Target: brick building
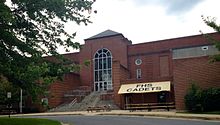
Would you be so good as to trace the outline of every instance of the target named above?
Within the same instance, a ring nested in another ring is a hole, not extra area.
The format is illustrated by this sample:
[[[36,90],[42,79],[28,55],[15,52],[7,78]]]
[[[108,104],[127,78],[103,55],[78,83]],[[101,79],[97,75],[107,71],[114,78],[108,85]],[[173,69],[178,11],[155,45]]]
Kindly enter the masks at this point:
[[[113,99],[115,104],[124,109],[125,104],[169,102],[174,102],[177,110],[184,110],[184,96],[192,81],[194,81],[203,88],[212,87],[220,87],[220,67],[219,63],[209,63],[209,56],[219,53],[217,49],[201,35],[192,36],[149,42],[134,44],[120,33],[109,30],[103,32],[89,38],[85,39],[85,43],[80,51],[76,53],[65,54],[63,55],[73,61],[73,62],[82,66],[80,72],[67,74],[64,77],[64,81],[53,83],[50,88],[49,105],[53,107],[64,103],[66,100],[64,96],[69,91],[81,89],[87,90],[89,92],[97,91],[104,92],[101,99]],[[220,35],[216,33],[212,33],[211,36],[220,39]],[[89,66],[84,66],[83,64],[86,60],[90,61]]]

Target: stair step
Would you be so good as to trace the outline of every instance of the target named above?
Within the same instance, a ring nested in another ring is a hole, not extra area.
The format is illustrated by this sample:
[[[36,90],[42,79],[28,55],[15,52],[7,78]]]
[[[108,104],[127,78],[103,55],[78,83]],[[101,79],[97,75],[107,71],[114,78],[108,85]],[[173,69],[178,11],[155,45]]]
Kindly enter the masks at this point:
[[[71,106],[69,106],[69,104],[61,106],[61,107],[56,108],[50,111],[83,111],[87,110],[88,107],[102,106],[106,105],[110,105],[112,109],[120,109],[115,105],[113,100],[104,101],[100,99],[100,96],[104,93],[100,92],[91,92],[89,95],[85,96],[85,97],[82,101]]]

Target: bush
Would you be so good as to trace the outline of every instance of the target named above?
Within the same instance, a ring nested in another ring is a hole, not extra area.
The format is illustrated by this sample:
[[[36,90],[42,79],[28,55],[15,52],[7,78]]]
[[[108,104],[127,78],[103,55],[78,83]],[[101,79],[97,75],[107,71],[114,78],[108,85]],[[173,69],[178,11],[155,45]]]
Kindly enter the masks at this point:
[[[185,98],[185,105],[187,110],[191,112],[196,112],[207,111],[205,112],[212,111],[220,111],[220,88],[211,88],[203,90],[197,86],[193,83],[186,94],[184,100]]]
[[[208,88],[210,89],[203,90],[202,93],[202,104],[204,111],[220,111],[220,88]]]
[[[23,113],[39,113],[40,112],[39,109],[34,107],[35,108],[31,107],[26,108],[28,107],[25,108],[23,109]]]
[[[201,111],[203,110],[201,104],[201,98],[202,90],[197,86],[195,86],[197,85],[193,83],[189,89],[187,93],[187,95],[186,93],[184,100],[185,98],[185,105],[187,110],[192,112],[196,112]]]

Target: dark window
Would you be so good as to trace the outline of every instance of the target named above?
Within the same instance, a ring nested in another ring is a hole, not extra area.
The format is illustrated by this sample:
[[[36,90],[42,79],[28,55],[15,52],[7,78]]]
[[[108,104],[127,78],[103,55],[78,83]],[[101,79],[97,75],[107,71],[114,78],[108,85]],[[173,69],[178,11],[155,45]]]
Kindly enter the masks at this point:
[[[99,59],[99,69],[102,69],[102,63],[103,65],[102,60],[102,59]]]
[[[98,71],[95,71],[95,81],[98,81]]]
[[[158,96],[158,103],[165,103],[166,101],[166,92],[159,92],[157,96]]]
[[[108,50],[104,49],[103,48],[103,53],[107,53]]]
[[[108,58],[108,68],[111,68],[111,64],[112,60],[111,58]]]
[[[103,81],[102,76],[102,71],[99,71],[99,81]]]
[[[98,54],[99,53],[95,54],[95,58],[98,58]]]
[[[98,68],[98,59],[95,59],[95,70],[99,69]]]
[[[141,77],[141,69],[137,69],[136,71],[136,75],[137,79],[140,79]]]
[[[107,69],[107,59],[105,57],[103,60],[103,68],[106,69]]]

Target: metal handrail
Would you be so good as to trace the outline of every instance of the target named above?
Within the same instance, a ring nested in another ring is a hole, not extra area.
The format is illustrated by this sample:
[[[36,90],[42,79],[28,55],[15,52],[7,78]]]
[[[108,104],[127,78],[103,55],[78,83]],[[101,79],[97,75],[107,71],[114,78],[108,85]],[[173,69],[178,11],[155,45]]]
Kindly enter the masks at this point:
[[[72,107],[76,102],[77,104],[77,98],[75,98],[69,103],[69,107]]]

